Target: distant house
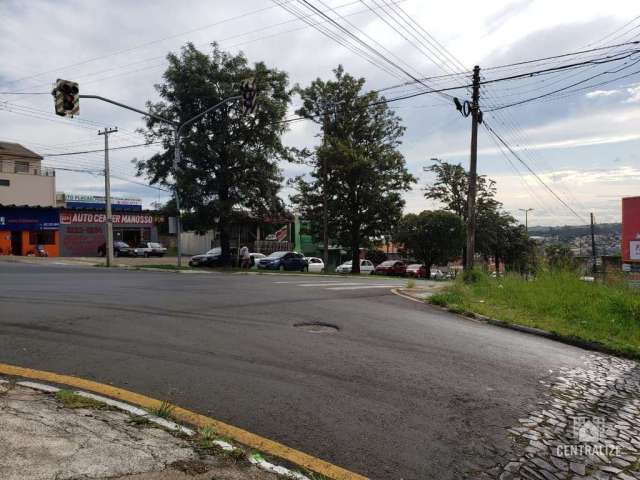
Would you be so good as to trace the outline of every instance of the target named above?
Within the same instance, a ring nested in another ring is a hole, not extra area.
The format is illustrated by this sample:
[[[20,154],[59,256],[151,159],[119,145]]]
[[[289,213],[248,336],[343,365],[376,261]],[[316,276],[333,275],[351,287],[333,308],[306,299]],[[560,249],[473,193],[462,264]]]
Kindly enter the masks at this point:
[[[43,157],[19,144],[0,141],[0,205],[12,205],[36,207],[56,207],[55,170],[41,166]]]

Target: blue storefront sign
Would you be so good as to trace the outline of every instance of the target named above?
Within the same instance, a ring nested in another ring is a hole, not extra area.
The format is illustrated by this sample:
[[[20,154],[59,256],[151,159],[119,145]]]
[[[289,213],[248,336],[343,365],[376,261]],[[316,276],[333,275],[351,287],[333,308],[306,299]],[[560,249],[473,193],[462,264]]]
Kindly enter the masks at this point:
[[[38,208],[19,207],[15,208],[0,208],[0,231],[28,231],[59,230],[59,214],[57,209],[53,208]]]

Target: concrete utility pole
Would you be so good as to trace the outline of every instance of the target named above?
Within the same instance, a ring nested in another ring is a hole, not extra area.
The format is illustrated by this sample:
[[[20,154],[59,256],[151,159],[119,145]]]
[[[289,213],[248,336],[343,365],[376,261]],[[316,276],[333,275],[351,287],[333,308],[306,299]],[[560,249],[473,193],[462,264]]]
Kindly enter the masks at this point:
[[[467,230],[467,244],[465,266],[465,270],[470,270],[474,267],[475,245],[476,215],[477,166],[477,145],[478,125],[481,120],[479,104],[480,86],[480,66],[475,66],[473,72],[473,80],[471,109],[472,123],[471,146],[469,176]]]
[[[597,257],[596,253],[595,234],[595,225],[594,214],[590,212],[590,227],[591,233],[592,255],[592,271],[595,275],[596,271],[596,261]]]
[[[104,170],[105,184],[105,202],[106,224],[106,245],[105,249],[106,259],[106,266],[111,267],[113,263],[113,225],[111,200],[110,183],[109,147],[108,142],[109,134],[118,132],[117,126],[109,129],[107,128],[98,132],[98,135],[104,135],[105,143],[105,152],[104,156],[105,166]]]
[[[523,209],[522,208],[518,210],[521,211],[523,211],[525,214],[525,226],[527,234],[528,234],[528,212],[535,210],[533,208],[529,208]]]

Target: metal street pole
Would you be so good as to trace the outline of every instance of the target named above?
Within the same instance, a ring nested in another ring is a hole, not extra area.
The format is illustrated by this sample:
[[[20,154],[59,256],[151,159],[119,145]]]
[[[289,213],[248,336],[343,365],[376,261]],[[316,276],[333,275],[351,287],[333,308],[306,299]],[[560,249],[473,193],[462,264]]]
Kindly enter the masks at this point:
[[[110,129],[106,128],[102,131],[98,131],[98,135],[104,135],[105,143],[105,149],[104,158],[105,166],[104,170],[105,184],[105,202],[106,224],[106,241],[105,245],[106,263],[106,267],[111,267],[113,263],[113,225],[111,199],[110,184],[109,146],[108,143],[109,134],[119,131],[116,127]]]
[[[527,236],[528,234],[528,212],[534,210],[533,208],[529,208],[523,209],[522,208],[518,210],[521,211],[523,211],[525,214],[525,225]]]
[[[471,146],[469,176],[468,204],[467,227],[467,244],[465,266],[465,270],[470,270],[474,267],[475,245],[476,213],[477,168],[477,138],[479,117],[480,71],[480,66],[475,66],[473,72],[473,82],[471,112],[472,120]]]
[[[590,223],[592,251],[592,271],[594,274],[596,273],[597,259],[595,239],[595,220],[594,215],[591,211],[590,216]]]

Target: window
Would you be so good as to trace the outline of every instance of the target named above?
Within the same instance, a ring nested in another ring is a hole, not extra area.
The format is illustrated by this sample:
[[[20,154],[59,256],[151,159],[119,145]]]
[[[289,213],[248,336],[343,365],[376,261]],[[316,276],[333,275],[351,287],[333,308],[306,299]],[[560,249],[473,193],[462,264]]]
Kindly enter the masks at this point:
[[[29,241],[30,245],[55,245],[55,231],[51,230],[36,232],[29,232]]]
[[[15,161],[14,164],[14,172],[17,173],[29,173],[29,162],[25,161]]]
[[[10,180],[6,179],[0,179],[0,186],[6,186],[6,187],[10,186]]]

